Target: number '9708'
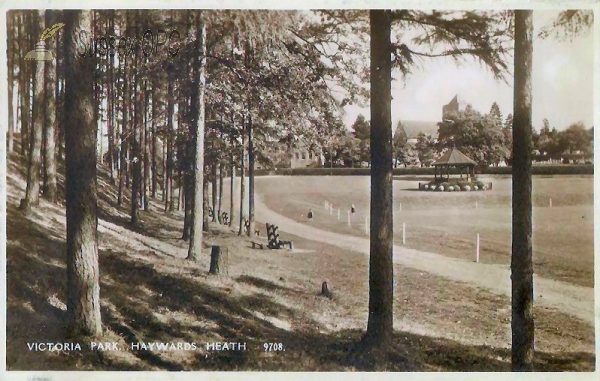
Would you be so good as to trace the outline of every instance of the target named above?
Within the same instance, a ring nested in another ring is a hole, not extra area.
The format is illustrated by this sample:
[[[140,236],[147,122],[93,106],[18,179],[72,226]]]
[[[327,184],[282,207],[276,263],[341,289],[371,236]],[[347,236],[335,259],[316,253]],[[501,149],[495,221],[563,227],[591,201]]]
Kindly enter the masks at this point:
[[[276,351],[285,351],[285,347],[284,349],[283,343],[264,343],[263,346],[265,352]]]

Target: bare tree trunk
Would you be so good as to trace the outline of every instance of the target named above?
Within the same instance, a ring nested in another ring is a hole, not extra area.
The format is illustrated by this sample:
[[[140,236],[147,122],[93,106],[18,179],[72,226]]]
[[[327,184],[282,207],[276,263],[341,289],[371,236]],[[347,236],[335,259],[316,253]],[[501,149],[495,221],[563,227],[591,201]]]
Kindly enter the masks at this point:
[[[532,126],[532,53],[533,23],[531,10],[515,10],[514,93],[513,130],[513,159],[512,168],[513,172],[512,193],[512,247],[511,268],[512,290],[512,371],[533,371],[534,341],[533,293],[532,232]]]
[[[46,106],[44,130],[45,136],[45,154],[46,186],[44,190],[44,197],[48,199],[51,203],[56,203],[57,199],[57,169],[55,144],[56,124],[55,82],[56,74],[56,67],[53,61],[47,61],[45,68],[45,94]],[[53,25],[55,18],[52,10],[47,10],[45,15],[46,19],[46,25]],[[54,51],[53,39],[51,38],[46,41],[46,46],[50,51]]]
[[[128,131],[128,124],[129,112],[128,103],[131,102],[131,98],[128,93],[128,78],[127,65],[128,61],[126,56],[124,59],[122,72],[123,78],[123,91],[122,114],[123,112],[120,139],[120,162],[119,175],[118,198],[118,205],[123,206],[123,192],[126,180],[127,164],[126,159]]]
[[[138,98],[138,74],[137,69],[134,69],[133,98],[134,105],[133,126],[131,145],[131,160],[132,178],[131,201],[131,224],[136,225],[139,220],[139,214],[140,204],[139,200],[141,185],[141,169],[140,146],[140,133],[141,127],[140,123],[141,109]]]
[[[245,180],[245,164],[244,160],[245,154],[245,135],[244,130],[245,124],[245,120],[242,120],[241,136],[242,138],[241,148],[240,163],[240,201],[239,226],[238,235],[240,236],[244,234],[244,212]]]
[[[393,233],[392,182],[392,161],[391,84],[391,16],[388,10],[370,10],[371,39],[371,66],[370,70],[371,98],[377,102],[371,102],[371,132],[370,136],[371,156],[370,243],[369,278],[369,314],[367,330],[362,342],[369,348],[385,348],[389,343],[393,333]]]
[[[236,174],[235,173],[236,165],[235,161],[234,128],[235,128],[234,123],[234,119],[232,115],[231,121],[230,144],[230,149],[231,153],[230,160],[230,199],[229,222],[230,228],[232,225],[235,213],[234,200],[235,188],[234,183],[235,185],[235,178]]]
[[[156,118],[158,117],[157,106],[156,91],[157,81],[153,81],[152,90],[152,120],[151,124],[152,134],[152,175],[151,182],[152,196],[155,200],[157,196],[157,166],[158,145],[156,125]]]
[[[204,179],[204,140],[205,118],[205,104],[204,98],[206,78],[205,77],[206,55],[206,27],[202,19],[202,11],[195,12],[196,22],[196,52],[193,69],[195,74],[195,81],[198,81],[194,88],[194,92],[197,93],[193,110],[195,113],[194,117],[196,136],[194,167],[195,178],[193,219],[190,243],[187,259],[197,262],[200,260],[202,247],[204,211],[202,209],[203,202],[206,200],[203,196],[202,190]]]
[[[254,235],[255,226],[254,215],[254,150],[252,134],[252,117],[249,112],[248,119],[248,166],[249,196],[248,200],[249,202],[249,210],[248,218],[249,222],[248,235],[251,239]]]
[[[204,176],[202,192],[203,196],[203,201],[202,205],[203,215],[202,230],[208,233],[209,229],[209,222],[210,224],[209,215],[209,181],[207,175]],[[205,175],[208,171],[208,168],[205,168]]]
[[[33,105],[33,118],[34,122],[32,131],[31,142],[31,148],[29,152],[29,157],[27,181],[26,194],[20,205],[21,209],[26,213],[30,212],[32,207],[39,205],[40,178],[41,158],[41,148],[43,135],[44,113],[45,102],[44,101],[44,61],[35,61],[35,74],[33,82],[33,92],[34,96]],[[44,11],[33,12],[35,28],[35,34],[40,34],[44,29],[45,22],[44,17]]]
[[[164,177],[165,177],[165,187],[164,191],[165,197],[165,212],[171,211],[172,185],[171,177],[172,175],[172,156],[173,122],[174,104],[173,95],[173,85],[169,80],[168,89],[167,129],[165,138],[166,150],[166,161]]]
[[[97,235],[97,207],[96,162],[97,128],[93,116],[93,82],[94,59],[77,55],[77,47],[72,39],[67,39],[68,49],[66,70],[67,72],[65,112],[67,121],[65,138],[66,142],[66,198],[67,242],[67,316],[70,334],[74,336],[85,335],[98,336],[102,334],[99,291],[99,277]],[[66,36],[78,35],[83,30],[91,30],[91,11],[70,11],[64,11],[67,17],[66,26]]]
[[[143,182],[142,180],[143,186],[142,190],[143,198],[143,209],[148,212],[149,208],[149,203],[148,198],[149,194],[148,190],[149,186],[149,181],[150,161],[148,156],[150,150],[149,146],[148,131],[148,116],[149,92],[147,88],[147,83],[144,78],[144,95],[145,101],[143,107],[143,120],[144,118],[143,129]]]
[[[217,219],[220,225],[223,223],[222,218],[222,210],[223,188],[224,167],[224,163],[220,161],[219,166],[219,186],[218,184],[219,191],[218,202]]]
[[[9,155],[13,150],[14,119],[14,104],[13,100],[14,72],[14,42],[17,37],[14,28],[14,19],[16,15],[16,11],[10,9],[7,13],[7,32],[9,37],[7,40],[8,47],[7,55],[8,77],[8,120],[7,143],[7,151]]]
[[[111,183],[115,183],[115,127],[116,122],[115,113],[115,97],[114,64],[114,55],[110,55],[108,63],[108,84],[107,88],[108,110],[108,156]],[[113,36],[115,34],[114,29],[115,9],[107,11],[109,12],[109,36]]]
[[[31,88],[30,76],[31,72],[31,65],[27,62],[23,62],[19,68],[19,91],[21,99],[21,154],[24,159],[29,154],[30,146],[30,138],[29,140],[31,122],[30,118],[31,104],[31,98],[30,94]],[[20,45],[24,47],[21,51],[21,57],[25,55],[27,52],[24,46],[31,46],[31,34],[26,34],[27,26],[31,26],[32,11],[22,11],[22,24],[20,28],[21,41]]]
[[[217,221],[217,217],[216,213],[217,209],[217,201],[218,191],[217,187],[218,185],[217,162],[216,157],[212,164],[211,165],[211,171],[212,193],[212,209],[213,211],[212,222],[216,222]]]

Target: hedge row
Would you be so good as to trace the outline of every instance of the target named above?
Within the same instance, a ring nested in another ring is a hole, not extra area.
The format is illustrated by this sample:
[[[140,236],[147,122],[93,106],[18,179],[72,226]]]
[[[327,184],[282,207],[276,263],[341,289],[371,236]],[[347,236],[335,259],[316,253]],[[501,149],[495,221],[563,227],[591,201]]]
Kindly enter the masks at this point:
[[[255,176],[276,175],[305,176],[370,176],[370,168],[288,168],[275,170],[259,169],[254,171]],[[594,174],[594,166],[591,164],[573,164],[569,165],[555,164],[546,164],[544,165],[534,165],[532,171],[533,175],[567,175]],[[397,176],[406,175],[421,175],[434,176],[434,167],[409,167],[407,168],[397,168],[393,169],[393,175]],[[486,167],[478,174],[491,175],[509,175],[513,172],[511,167]],[[455,168],[450,168],[450,174],[459,174],[460,172]]]

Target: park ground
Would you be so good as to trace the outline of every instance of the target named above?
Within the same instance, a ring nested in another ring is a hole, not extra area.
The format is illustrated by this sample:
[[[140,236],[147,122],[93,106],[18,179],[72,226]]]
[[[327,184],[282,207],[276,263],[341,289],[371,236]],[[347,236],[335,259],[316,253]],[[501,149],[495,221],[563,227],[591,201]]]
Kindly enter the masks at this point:
[[[27,342],[62,342],[66,340],[64,325],[66,284],[64,205],[51,205],[45,202],[28,218],[16,209],[25,189],[24,168],[16,155],[8,159],[7,196],[7,370],[283,370],[324,371],[381,370],[406,371],[508,371],[510,367],[510,299],[469,284],[401,265],[395,264],[394,336],[390,350],[377,360],[362,358],[350,350],[366,328],[368,303],[368,258],[362,253],[280,232],[283,238],[294,240],[295,251],[253,250],[247,238],[242,238],[227,227],[211,224],[211,232],[205,235],[205,256],[198,265],[186,261],[187,244],[181,240],[182,212],[164,214],[159,202],[152,202],[152,211],[141,213],[141,224],[133,229],[128,223],[128,207],[116,207],[115,189],[101,168],[99,176],[100,201],[99,244],[102,316],[105,332],[103,340],[118,342],[122,351],[36,352],[27,350]],[[595,363],[594,328],[592,324],[550,307],[536,304],[534,311],[536,322],[536,371],[592,371]],[[229,250],[229,276],[208,276],[209,245],[227,246]],[[129,349],[129,342],[197,342],[197,351],[138,351]],[[204,344],[216,341],[247,342],[247,351],[207,351]],[[318,296],[322,281],[327,281],[333,292],[333,299]],[[285,351],[265,353],[262,343],[282,343]],[[276,184],[287,184],[292,178],[276,179]],[[277,199],[265,193],[267,205]],[[266,192],[261,182],[257,182],[259,192]]]

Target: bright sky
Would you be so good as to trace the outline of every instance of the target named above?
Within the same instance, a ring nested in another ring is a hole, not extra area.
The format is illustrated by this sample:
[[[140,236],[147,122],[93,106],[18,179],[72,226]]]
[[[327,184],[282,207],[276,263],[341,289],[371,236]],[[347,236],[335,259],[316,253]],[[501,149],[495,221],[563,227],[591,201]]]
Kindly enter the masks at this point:
[[[589,128],[593,125],[593,34],[591,30],[571,41],[561,42],[552,37],[542,40],[538,38],[534,39],[533,68],[533,124],[536,129],[540,129],[544,118],[548,119],[551,126],[561,130],[580,120]],[[422,69],[416,70],[403,82],[399,80],[392,84],[392,120],[394,124],[398,119],[407,120],[440,121],[442,106],[447,103],[457,94],[461,100],[471,104],[479,112],[488,112],[494,100],[498,103],[504,117],[512,111],[513,90],[512,85],[512,77],[508,78],[508,84],[494,80],[493,74],[473,60],[457,66],[452,59],[435,58],[424,61]],[[355,106],[346,106],[344,120],[347,126],[351,125],[359,113],[370,119],[369,109]],[[536,31],[557,15],[556,11],[534,11],[534,27]]]

